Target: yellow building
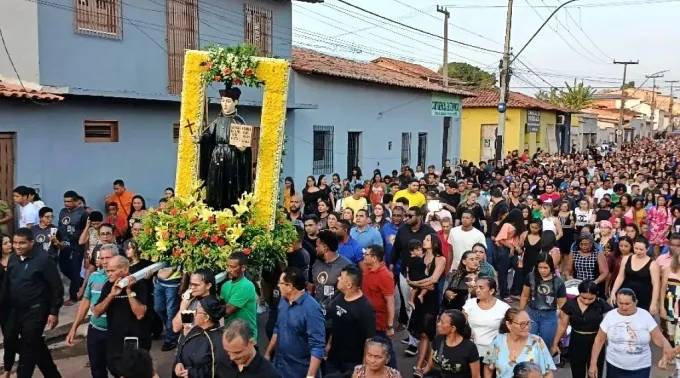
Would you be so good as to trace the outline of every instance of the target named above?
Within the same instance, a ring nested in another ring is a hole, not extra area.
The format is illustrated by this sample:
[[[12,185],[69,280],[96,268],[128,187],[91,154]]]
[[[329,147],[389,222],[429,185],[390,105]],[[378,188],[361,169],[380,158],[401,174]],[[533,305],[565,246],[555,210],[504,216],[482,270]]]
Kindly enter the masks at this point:
[[[556,134],[555,129],[557,122],[557,113],[560,109],[547,102],[516,92],[510,92],[507,104],[504,147],[506,153],[518,149],[520,156],[524,149],[528,149],[530,154],[534,154],[538,147],[547,152],[557,152]],[[495,157],[496,130],[498,123],[498,114],[497,105],[499,101],[499,89],[479,89],[472,92],[478,97],[471,97],[463,99],[463,107],[461,123],[462,130],[460,143],[461,159],[478,163],[481,159],[486,161]]]

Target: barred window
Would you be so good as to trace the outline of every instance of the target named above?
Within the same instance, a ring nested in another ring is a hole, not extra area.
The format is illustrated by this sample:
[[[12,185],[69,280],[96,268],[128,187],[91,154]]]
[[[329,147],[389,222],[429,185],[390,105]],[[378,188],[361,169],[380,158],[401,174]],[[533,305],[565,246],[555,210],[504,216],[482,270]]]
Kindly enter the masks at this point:
[[[323,174],[333,172],[333,144],[334,126],[313,126],[313,174]]]
[[[426,167],[427,163],[427,133],[419,133],[418,136],[418,160],[417,164],[424,168]]]
[[[272,56],[272,10],[262,7],[249,4],[244,4],[244,10],[245,20],[244,24],[245,28],[244,34],[246,43],[250,43],[257,47],[260,56]]]
[[[184,58],[186,50],[198,49],[198,27],[199,23],[198,4],[198,0],[168,0],[166,13],[167,23],[167,46],[168,68],[168,92],[171,94],[181,94],[184,63]]]
[[[409,166],[411,158],[411,132],[402,132],[401,153],[401,162],[402,166]]]
[[[85,34],[115,39],[122,39],[122,23],[121,12],[122,0],[76,0],[75,19],[74,27],[77,33]]]
[[[94,143],[119,142],[119,125],[118,121],[88,120],[84,120],[84,141],[87,143]]]

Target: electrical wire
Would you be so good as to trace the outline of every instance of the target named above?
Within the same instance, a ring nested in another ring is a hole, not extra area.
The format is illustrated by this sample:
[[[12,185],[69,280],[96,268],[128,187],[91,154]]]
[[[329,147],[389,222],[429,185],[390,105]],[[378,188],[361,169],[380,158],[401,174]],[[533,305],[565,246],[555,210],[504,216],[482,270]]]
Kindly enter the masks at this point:
[[[608,7],[614,7],[649,4],[660,4],[680,2],[680,0],[635,0],[633,1],[619,1],[599,3],[589,4],[580,4],[571,6],[567,6],[564,8],[585,8]],[[442,5],[446,7],[461,9],[502,9],[507,8],[507,5],[490,5],[468,4],[452,4],[450,5]],[[535,6],[538,8],[549,8],[549,6]],[[518,6],[516,7],[529,7],[527,6]]]
[[[569,12],[566,8],[565,11],[568,16],[581,31],[583,34],[598,51],[603,55],[610,61],[616,60],[602,50],[590,37],[587,32],[583,29],[579,22],[577,22]]]

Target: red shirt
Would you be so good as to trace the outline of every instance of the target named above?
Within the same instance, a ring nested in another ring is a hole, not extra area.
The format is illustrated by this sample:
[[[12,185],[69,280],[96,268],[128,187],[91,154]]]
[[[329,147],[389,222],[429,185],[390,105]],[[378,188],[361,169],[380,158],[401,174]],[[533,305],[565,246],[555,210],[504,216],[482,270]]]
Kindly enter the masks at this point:
[[[116,221],[114,232],[114,236],[117,237],[123,237],[124,235],[120,233],[125,233],[128,227],[126,218],[125,218],[121,216],[117,216]],[[110,216],[106,218],[105,219],[104,223],[112,224],[113,226],[112,217]]]
[[[560,199],[560,196],[558,192],[554,192],[549,194],[548,193],[544,193],[539,196],[540,200],[544,202],[549,202],[553,203],[559,199]]]
[[[387,302],[385,297],[394,295],[395,284],[393,274],[383,264],[377,270],[365,270],[363,274],[362,291],[371,304],[376,314],[376,331],[387,331]]]
[[[442,247],[442,253],[445,258],[448,258],[449,252],[451,248],[451,246],[448,242],[448,235],[444,235],[442,230],[441,232],[441,230],[436,233],[439,237]]]

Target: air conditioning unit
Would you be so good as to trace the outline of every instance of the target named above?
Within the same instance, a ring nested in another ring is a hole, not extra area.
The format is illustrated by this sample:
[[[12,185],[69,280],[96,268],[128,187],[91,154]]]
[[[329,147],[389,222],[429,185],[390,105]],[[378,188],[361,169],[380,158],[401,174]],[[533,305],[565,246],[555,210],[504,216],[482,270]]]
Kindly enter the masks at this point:
[[[555,122],[559,125],[561,125],[565,124],[565,116],[563,115],[557,115],[557,122]]]

